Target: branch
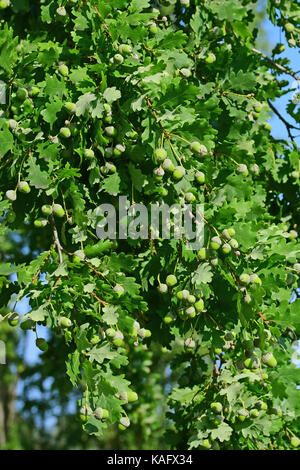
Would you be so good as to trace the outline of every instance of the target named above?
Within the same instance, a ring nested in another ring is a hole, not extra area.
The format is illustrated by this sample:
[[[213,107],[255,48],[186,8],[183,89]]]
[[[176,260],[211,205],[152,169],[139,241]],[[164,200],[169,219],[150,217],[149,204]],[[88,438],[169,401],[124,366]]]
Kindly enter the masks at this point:
[[[293,137],[291,133],[290,129],[295,129],[300,130],[300,128],[297,127],[289,123],[278,111],[274,106],[269,99],[267,100],[269,105],[272,110],[285,125],[287,129],[288,134],[291,140],[293,140]]]
[[[103,301],[93,292],[89,293],[95,298],[97,298],[95,299],[103,305],[106,306],[107,304],[107,303]]]
[[[105,30],[105,32],[106,36],[110,39],[112,39],[112,37],[109,31],[107,24],[104,22],[98,9],[97,6],[94,6],[95,10],[101,21]]]
[[[267,55],[260,51],[255,48],[252,48],[252,51],[270,62],[273,66],[274,67],[287,74],[291,76],[297,80],[300,81],[300,78],[297,74],[283,66],[277,63],[268,57]]]
[[[62,249],[62,247],[59,239],[57,230],[54,219],[53,215],[51,213],[51,216],[50,216],[53,233],[54,235],[55,245],[57,248],[59,259],[60,264],[63,264]]]

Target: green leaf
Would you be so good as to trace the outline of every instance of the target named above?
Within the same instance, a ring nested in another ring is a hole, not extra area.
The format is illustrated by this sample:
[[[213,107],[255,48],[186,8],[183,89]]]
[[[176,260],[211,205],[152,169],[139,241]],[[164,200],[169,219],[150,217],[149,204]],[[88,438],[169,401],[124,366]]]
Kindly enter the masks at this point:
[[[14,142],[14,140],[13,136],[9,130],[8,129],[4,129],[6,130],[0,131],[0,157],[4,157],[5,154],[10,150],[12,150]]]
[[[35,157],[31,157],[28,161],[28,178],[31,186],[33,186],[38,189],[45,189],[49,186],[50,182],[50,180],[47,172],[46,171],[42,171],[36,161],[37,161]]]
[[[97,361],[96,362],[100,364],[101,364],[107,359],[113,359],[119,355],[120,354],[116,351],[112,351],[110,343],[106,343],[99,347],[97,345],[88,352],[88,356],[90,357],[91,362]]]
[[[109,325],[115,325],[117,324],[119,315],[117,307],[112,305],[106,305],[103,309],[103,311],[102,318],[105,323]]]
[[[108,88],[104,91],[103,96],[103,97],[107,102],[108,103],[112,103],[116,101],[121,98],[121,92],[115,87],[111,87],[113,88]]]
[[[200,285],[201,283],[206,284],[211,282],[213,276],[212,272],[211,267],[208,263],[201,263],[196,270],[192,275],[192,282],[195,284]]]

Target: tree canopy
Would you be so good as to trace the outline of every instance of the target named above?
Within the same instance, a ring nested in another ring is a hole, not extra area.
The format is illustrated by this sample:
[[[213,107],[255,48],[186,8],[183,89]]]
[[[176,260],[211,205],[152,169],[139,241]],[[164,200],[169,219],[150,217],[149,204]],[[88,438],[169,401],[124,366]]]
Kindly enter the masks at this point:
[[[269,56],[258,49],[257,0],[90,0],[1,0],[0,5],[0,79],[2,83],[0,113],[0,284],[1,294],[0,339],[6,346],[6,364],[0,364],[0,448],[205,449],[292,449],[300,446],[299,370],[295,363],[297,342],[300,332],[299,276],[300,272],[299,214],[300,156],[295,138],[300,120],[299,101],[285,77],[300,80],[281,53],[285,47],[278,43]],[[201,226],[204,237],[201,246],[191,249],[186,230],[181,237],[164,237],[159,229],[177,225],[163,218],[157,228],[138,219],[139,208],[163,205],[175,205],[193,221],[194,229]],[[291,48],[299,47],[300,7],[296,0],[267,0],[266,17],[281,30]],[[114,237],[98,238],[97,229],[105,219],[99,208],[104,203],[115,210],[117,221]],[[30,366],[24,359],[21,345],[35,334],[36,347],[41,351],[39,362]],[[286,141],[273,135],[268,120],[274,112],[288,132]],[[288,121],[276,107],[275,100],[289,92]],[[26,297],[31,308],[25,315],[16,314],[18,303]],[[121,216],[120,201],[126,199],[128,218]],[[14,406],[18,382],[22,388],[18,406]],[[49,415],[58,418],[54,427],[48,426]],[[193,214],[201,206],[200,220]],[[138,225],[141,236],[133,236]]]

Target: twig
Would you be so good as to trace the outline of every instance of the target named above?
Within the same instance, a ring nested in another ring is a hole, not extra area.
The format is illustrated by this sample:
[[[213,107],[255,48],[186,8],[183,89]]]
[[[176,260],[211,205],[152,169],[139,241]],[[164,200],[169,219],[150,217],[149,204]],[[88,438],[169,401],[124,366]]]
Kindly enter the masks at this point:
[[[33,277],[31,281],[33,284],[35,281],[38,277],[41,272],[41,267]],[[50,254],[50,250],[49,253],[47,257],[43,262],[42,265],[43,265],[47,262],[49,258],[51,253]]]
[[[274,106],[269,99],[267,100],[269,105],[272,110],[279,118],[285,125],[287,129],[288,134],[291,140],[293,141],[294,138],[293,137],[291,133],[290,129],[295,129],[300,130],[300,128],[297,127],[289,123],[278,111]]]
[[[104,23],[106,22],[104,22],[98,9],[97,6],[94,6],[95,10],[101,21],[105,30],[105,32],[106,36],[110,39],[112,39],[112,37],[109,31],[107,24]]]
[[[98,303],[99,301],[102,305],[106,306],[107,304],[107,303],[101,300],[95,293],[91,292],[91,295],[98,300]]]
[[[57,248],[59,259],[59,263],[62,264],[63,264],[62,247],[59,238],[53,215],[51,214],[50,218],[53,232],[54,235],[55,245]]]
[[[291,76],[297,80],[300,81],[300,78],[297,74],[283,66],[277,63],[268,57],[267,55],[255,48],[252,48],[252,51],[270,62],[273,66],[274,67],[287,74]]]

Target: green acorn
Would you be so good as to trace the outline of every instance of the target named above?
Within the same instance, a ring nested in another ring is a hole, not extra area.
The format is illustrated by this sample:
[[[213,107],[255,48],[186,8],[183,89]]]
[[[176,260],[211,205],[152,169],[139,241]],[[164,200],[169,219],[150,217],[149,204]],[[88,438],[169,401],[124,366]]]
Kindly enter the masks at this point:
[[[43,205],[41,209],[41,210],[43,214],[43,215],[48,216],[50,216],[52,213],[52,207],[49,205]]]
[[[26,101],[24,100],[27,99],[28,95],[28,93],[26,89],[24,88],[18,88],[17,93],[16,91],[16,96],[18,100],[22,101]]]
[[[250,281],[253,285],[254,284],[261,286],[262,284],[262,282],[258,275],[254,273],[250,275]]]
[[[162,294],[164,294],[168,292],[168,286],[165,284],[160,284],[157,289],[158,289],[158,291]]]
[[[204,184],[205,182],[205,174],[203,172],[199,171],[198,170],[195,176],[196,177],[196,181],[200,184]]]
[[[249,357],[251,358],[246,358],[244,361],[245,368],[250,369],[257,369],[259,366],[259,364],[256,358],[254,357]]]
[[[84,154],[84,155],[87,159],[91,159],[94,158],[95,155],[93,150],[91,149],[85,149]]]
[[[54,204],[52,210],[53,210],[53,214],[57,217],[61,218],[64,217],[65,213],[64,209],[63,208],[60,204]]]
[[[94,414],[95,418],[99,420],[106,419],[108,418],[109,414],[108,410],[104,408],[98,407],[94,412]]]
[[[156,24],[157,23],[151,22],[149,22],[148,25],[149,30],[151,34],[155,34],[157,33],[159,28],[158,27]]]
[[[260,399],[257,403],[257,407],[258,406],[260,410],[267,410],[268,408],[267,404],[261,400]]]
[[[229,242],[229,244],[233,249],[237,249],[239,246],[239,244],[236,239],[232,238]]]
[[[18,122],[16,120],[12,119],[11,118],[8,122],[8,125],[9,129],[13,130],[17,129],[18,126]]]
[[[126,149],[124,145],[120,144],[118,144],[114,147],[113,152],[113,154],[115,157],[119,157],[124,153]]]
[[[6,197],[9,201],[13,202],[16,201],[17,197],[16,191],[12,190],[8,190],[7,192],[6,190]]]
[[[184,296],[183,298],[183,292],[185,291],[178,291],[176,295],[176,296],[178,299],[179,300],[183,300]],[[187,290],[188,294],[186,298],[188,297],[189,293]]]
[[[219,402],[212,402],[210,406],[210,407],[214,413],[221,413],[221,412],[223,408],[222,404]]]
[[[243,409],[239,409],[237,413],[238,413],[238,417],[239,421],[244,422],[245,420],[249,415],[248,411],[246,409],[242,408]]]
[[[230,253],[232,249],[230,245],[226,243],[222,245],[222,251],[224,254],[228,254]]]
[[[292,437],[290,442],[291,442],[292,447],[296,448],[300,446],[300,439],[298,437],[294,436]]]
[[[122,296],[123,295],[125,291],[123,287],[119,284],[116,284],[113,289],[115,293],[117,293],[118,296]]]
[[[203,441],[202,439],[201,446],[203,449],[207,449],[207,450],[211,448],[211,444],[209,440],[208,439],[204,439]]]
[[[110,104],[106,103],[104,103],[104,109],[106,114],[109,115],[112,113],[112,109]]]
[[[208,64],[210,64],[216,61],[216,57],[215,54],[211,53],[210,52],[206,58],[205,57],[205,62]]]
[[[130,421],[128,417],[122,417],[120,420],[120,421],[118,426],[120,430],[123,430],[127,429],[130,425]]]
[[[185,314],[190,318],[194,318],[196,316],[196,312],[194,307],[192,306],[190,307],[185,310]]]
[[[225,341],[229,341],[229,342],[234,340],[236,335],[235,334],[234,332],[226,332],[224,336]]]
[[[240,282],[245,285],[249,284],[250,282],[250,275],[246,273],[243,273],[240,277]]]
[[[165,171],[169,172],[173,172],[175,168],[173,163],[170,159],[166,158],[162,163],[162,167]]]
[[[59,135],[64,138],[70,138],[71,136],[71,132],[69,128],[67,127],[62,127],[59,132]]]
[[[206,248],[202,248],[198,251],[198,255],[201,260],[205,260],[207,257],[207,252]]]
[[[45,219],[40,219],[42,218],[34,220],[34,226],[37,228],[41,228],[45,227],[48,223],[49,222]]]
[[[115,128],[116,127],[111,126],[107,126],[106,128],[105,126],[104,132],[105,132],[107,136],[111,137],[116,136],[117,132]]]
[[[188,303],[193,304],[195,304],[196,300],[196,297],[194,295],[190,294],[187,298]]]
[[[124,340],[123,340],[120,338],[116,338],[114,339],[113,339],[112,343],[117,347],[125,348],[125,344]]]
[[[139,328],[137,332],[139,337],[142,339],[146,338],[151,336],[151,331],[147,329],[143,328]]]
[[[195,195],[193,193],[189,192],[185,194],[184,197],[184,198],[187,203],[191,203],[195,201],[196,199]]]
[[[190,149],[192,152],[193,153],[198,156],[203,156],[207,154],[208,152],[206,146],[196,141],[195,141],[190,144]]]
[[[157,148],[159,149],[155,149],[154,154],[157,160],[157,161],[162,162],[166,159],[167,155],[167,154],[166,150],[162,148]]]
[[[265,123],[264,125],[264,129],[268,131],[271,131],[272,129],[272,127],[270,123]]]
[[[116,334],[116,331],[112,328],[108,328],[105,333],[107,337],[112,338],[114,338]]]
[[[191,338],[187,338],[184,343],[185,347],[189,350],[193,350],[194,349],[196,345],[194,340]]]
[[[37,338],[36,341],[36,345],[40,350],[44,352],[48,350],[48,344],[44,338]]]
[[[173,178],[177,180],[178,180],[182,179],[185,174],[186,173],[184,168],[180,166],[176,166],[173,171]]]
[[[239,164],[236,169],[237,173],[242,174],[245,176],[249,175],[248,174],[248,169],[246,165],[244,164]]]
[[[64,107],[69,113],[74,114],[76,111],[76,104],[71,102],[66,102],[64,105]]]
[[[18,190],[22,193],[28,194],[30,191],[30,187],[28,183],[24,181],[20,181],[18,185]]]
[[[130,55],[132,53],[132,49],[130,45],[124,44],[120,44],[119,46],[119,50],[120,54],[125,55]]]
[[[175,276],[176,275],[169,274],[171,275],[168,275],[166,279],[166,284],[169,286],[167,287],[172,287],[176,285],[177,284],[177,280]]]
[[[257,164],[253,164],[249,169],[250,172],[255,175],[259,175],[260,169],[259,171],[259,166]]]
[[[192,73],[190,69],[186,68],[181,68],[179,71],[179,72],[183,77],[188,78],[190,77]]]
[[[300,275],[300,263],[296,263],[293,265],[293,269],[297,272],[296,273]]]
[[[293,32],[295,28],[293,24],[291,23],[286,23],[284,27],[285,31],[289,33]]]
[[[91,344],[95,345],[99,343],[101,340],[99,336],[97,335],[93,335],[90,340]]]
[[[120,65],[123,64],[124,60],[124,57],[120,54],[115,54],[113,58],[113,62],[116,64]]]
[[[72,322],[69,318],[62,316],[63,317],[59,317],[57,322],[60,327],[64,329],[66,328],[70,328],[72,326]]]
[[[88,420],[88,416],[84,414],[81,414],[80,412],[79,417],[79,418],[82,423],[86,423]]]
[[[163,318],[163,322],[166,324],[169,324],[173,322],[174,321],[174,317],[170,314],[168,314]]]
[[[269,352],[269,353],[264,354],[262,357],[262,362],[266,365],[273,368],[276,367],[277,363],[277,361],[272,353]]]
[[[274,415],[278,415],[276,416],[281,417],[283,414],[280,408],[276,407],[272,407],[271,409],[270,407],[269,413]]]
[[[255,418],[259,416],[259,410],[255,409],[252,409],[250,412],[250,416]]]
[[[129,403],[134,402],[138,400],[138,396],[137,393],[131,390],[127,391],[129,392],[125,392],[125,391],[118,394],[117,394],[119,398],[127,403]]]
[[[234,228],[230,227],[229,229],[228,227],[228,233],[230,237],[233,237],[236,233]]]
[[[194,306],[197,312],[200,313],[204,310],[204,303],[202,299],[201,298],[199,299],[195,302]]]
[[[18,314],[16,312],[12,312],[8,317],[8,321],[9,325],[13,327],[17,326],[19,322],[19,318],[20,318]]]
[[[217,236],[214,237],[213,236],[210,242],[210,248],[213,250],[217,250],[221,247],[222,243],[221,239]]]
[[[63,64],[61,64],[60,66],[59,64],[58,71],[61,75],[65,77],[69,75],[69,70],[67,66]]]

